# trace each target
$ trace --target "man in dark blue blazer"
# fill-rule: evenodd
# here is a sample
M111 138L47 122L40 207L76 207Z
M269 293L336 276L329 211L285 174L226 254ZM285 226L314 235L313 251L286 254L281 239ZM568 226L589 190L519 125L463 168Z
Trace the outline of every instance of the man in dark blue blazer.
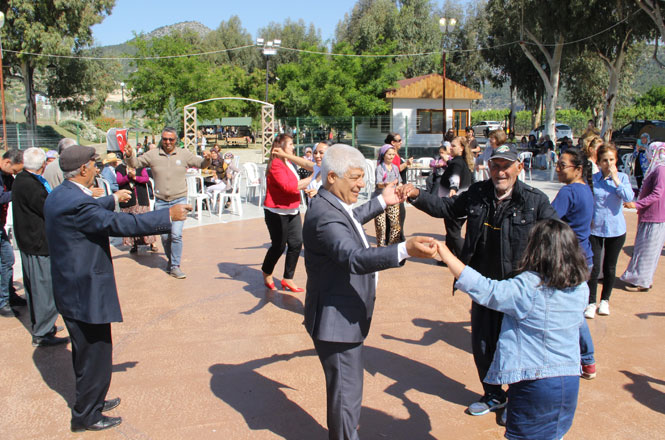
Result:
M327 394L327 421L330 440L357 440L357 429L362 400L363 370L362 352L363 342L369 331L374 306L379 270L400 266L408 256L432 258L436 250L430 246L432 239L428 237L414 237L407 242L384 247L370 247L362 225L383 212L387 206L401 202L395 192L394 183L388 186L381 195L358 207L352 208L365 184L363 179L365 159L359 151L347 145L337 144L327 150L322 165L323 186L312 200L305 217L303 232L307 277L307 292L305 302L305 327L313 339L314 345L324 370Z
M97 173L95 162L97 158L94 148L76 145L64 150L59 160L66 180L48 195L44 207L48 245L50 255L54 297L58 311L63 317L71 338L73 362L76 378L76 400L72 408L71 428L73 432L106 429L121 423L121 417L107 417L101 413L116 407L120 402L119 398L105 401L111 378L112 358L111 322L122 322L122 316L118 299L109 242L109 235L121 236L150 235L171 230L171 221L184 220L190 207L186 205L176 205L167 210L156 211L138 215L114 212L117 203L128 201L129 191L118 191L115 195L94 199L90 190Z

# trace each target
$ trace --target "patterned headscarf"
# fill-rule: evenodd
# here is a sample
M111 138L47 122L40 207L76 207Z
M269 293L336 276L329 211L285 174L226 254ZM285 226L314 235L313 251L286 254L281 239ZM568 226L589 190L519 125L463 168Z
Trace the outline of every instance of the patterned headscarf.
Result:
M396 148L392 145L390 144L384 144L381 148L379 153L377 162L378 164L382 164L384 160L385 153L390 149L392 149Z
M650 164L645 174L646 177L648 175L657 168L661 166L665 166L665 142L654 142L649 145L646 155L649 161L650 159Z

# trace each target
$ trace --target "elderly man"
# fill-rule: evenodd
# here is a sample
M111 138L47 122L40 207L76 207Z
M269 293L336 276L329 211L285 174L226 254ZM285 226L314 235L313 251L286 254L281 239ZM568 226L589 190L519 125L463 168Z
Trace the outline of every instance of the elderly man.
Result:
M58 159L46 165L43 175L48 182L52 189L53 189L63 182L64 179L62 171L60 168ZM57 151L60 156L64 150L69 147L76 144L76 140L69 138L63 138L59 141Z
M95 148L76 145L65 150L58 160L66 180L48 196L44 209L49 250L53 258L51 267L56 305L64 320L72 341L72 354L76 380L76 399L72 407L71 430L75 432L90 430L102 430L121 424L121 417L105 417L102 413L119 406L120 399L105 400L111 379L112 356L111 322L122 321L115 281L108 235L126 236L148 235L169 230L173 221L182 221L190 207L186 205L177 205L168 209L137 215L113 212L117 204L129 200L130 191L120 190L111 196L94 199L90 190L97 173Z
M8 235L5 229L9 205L12 197L11 191L14 180L14 175L18 174L23 168L23 152L19 150L7 150L0 161L0 255L0 316L7 317L14 317L15 313L11 307L14 306L26 306L26 300L16 294L13 285L13 266L15 261L14 250L12 246Z
M176 129L167 127L162 130L159 149L150 150L138 158L134 155L133 148L128 144L125 149L125 154L127 165L134 168L145 167L150 167L155 183L155 210L166 209L176 205L186 203L187 187L185 177L187 168L195 167L200 168L206 168L210 162L210 151L203 151L203 158L195 155L188 150L175 148L178 141ZM162 243L168 260L166 272L179 280L187 277L180 267L183 246L182 235L184 221L174 221L170 233L162 234Z
M407 256L432 257L431 238L415 236L407 242L379 248L370 247L362 225L383 212L387 205L394 205L401 202L395 193L394 183L389 185L382 194L361 206L353 208L364 185L364 156L351 146L337 144L328 149L322 163L323 186L312 200L305 217L303 232L306 268L308 277L305 304L305 326L313 341L325 374L327 395L327 420L330 439L358 439L357 427L361 408L363 380L363 365L362 354L363 342L368 333L373 312L378 276L377 271L399 266Z
M473 184L467 191L454 198L439 198L408 184L401 189L415 207L435 217L451 219L467 217L467 231L460 259L465 263L487 277L498 280L509 278L514 275L525 248L529 231L538 220L558 217L545 194L519 181L518 177L523 167L519 161L516 149L507 145L502 145L493 150L488 163L490 179ZM471 316L472 346L474 358L481 383L485 377L493 358L500 330L503 314L472 302ZM500 385L483 384L484 394L480 401L469 405L468 414L480 415L505 407L506 395Z
M24 170L17 175L12 190L13 211L15 236L20 253L23 271L23 279L31 320L32 345L36 347L50 346L65 343L69 340L55 336L57 329L55 325L58 314L54 301L49 253L46 238L44 210L44 203L51 190L50 186L41 174L44 172L46 156L42 149L33 147L26 150L23 155Z

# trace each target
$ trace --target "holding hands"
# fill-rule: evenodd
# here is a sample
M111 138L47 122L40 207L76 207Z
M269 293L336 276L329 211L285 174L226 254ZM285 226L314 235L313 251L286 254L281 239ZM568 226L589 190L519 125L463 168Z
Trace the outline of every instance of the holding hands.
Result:
M397 179L396 181L389 182L382 191L382 195L384 200L388 206L395 205L404 202L406 198L402 196L401 187L396 187L397 183Z
M420 190L410 183L405 184L401 186L402 187L397 188L397 192L399 193L402 200L406 200L408 198L417 198L419 195Z

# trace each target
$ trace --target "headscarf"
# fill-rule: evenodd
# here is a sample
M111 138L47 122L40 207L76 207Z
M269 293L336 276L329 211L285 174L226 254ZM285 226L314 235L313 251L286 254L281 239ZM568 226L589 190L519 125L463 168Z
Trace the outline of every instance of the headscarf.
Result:
M650 145L651 142L649 133L648 135L646 132L641 134L637 141L637 147L642 146L646 148L646 147ZM645 137L646 137L646 143L642 143L642 138Z
M665 142L653 142L648 146L646 156L650 160L650 164L645 174L645 177L655 170L657 168L665 165Z
M394 145L388 144L384 144L381 148L379 153L377 162L378 164L382 164L384 160L385 153L390 149L395 149Z

